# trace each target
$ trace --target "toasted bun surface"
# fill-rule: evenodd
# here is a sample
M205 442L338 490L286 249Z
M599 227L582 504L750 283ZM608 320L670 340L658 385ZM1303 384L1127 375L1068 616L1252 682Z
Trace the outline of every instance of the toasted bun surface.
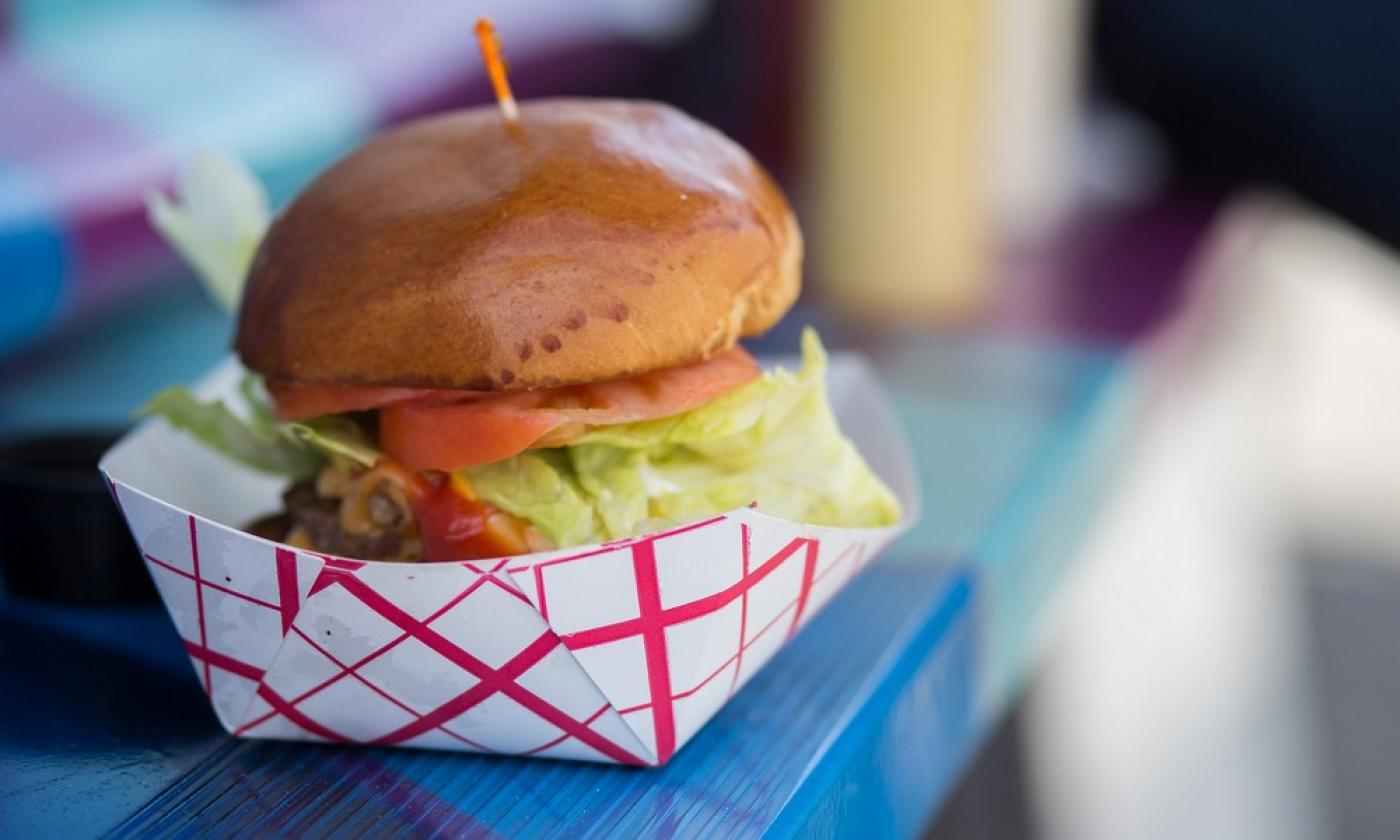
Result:
M245 289L235 345L246 366L272 379L307 384L516 390L602 380L701 360L773 325L792 303L799 289L801 238L788 204L767 174L734 142L669 106L633 101L562 99L523 103L518 129L509 129L493 105L418 121L380 135L338 162L309 186L273 224L256 257Z

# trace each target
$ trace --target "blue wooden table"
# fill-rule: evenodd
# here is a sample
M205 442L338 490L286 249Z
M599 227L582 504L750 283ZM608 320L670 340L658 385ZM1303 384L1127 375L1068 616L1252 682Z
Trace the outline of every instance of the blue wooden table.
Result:
M0 596L0 837L115 836L608 836L910 836L925 825L1032 665L1036 616L1073 556L1074 539L1094 509L1130 385L1118 349L1057 340L966 333L959 337L881 340L878 357L915 444L926 499L923 521L847 588L666 767L652 770L404 750L327 747L230 739L217 728L179 642L158 605L96 608L64 607ZM120 421L138 397L170 379L191 378L220 355L228 326L194 300L175 297L13 375L0 401L0 428L53 423ZM784 333L770 343L784 350L795 344Z

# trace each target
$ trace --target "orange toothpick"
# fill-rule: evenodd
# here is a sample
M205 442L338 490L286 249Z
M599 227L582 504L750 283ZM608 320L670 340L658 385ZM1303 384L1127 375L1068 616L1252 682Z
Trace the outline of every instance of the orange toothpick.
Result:
M488 18L482 17L475 23L475 31L485 65L495 93L502 115L508 123L518 122L519 110L510 88L506 72L507 68L500 49L494 26Z

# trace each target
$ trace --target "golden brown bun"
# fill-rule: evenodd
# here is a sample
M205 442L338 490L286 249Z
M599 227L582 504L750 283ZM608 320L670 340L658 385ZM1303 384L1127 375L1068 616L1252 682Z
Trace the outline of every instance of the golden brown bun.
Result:
M790 207L771 179L744 150L716 131L665 105L635 101L560 99L523 103L518 129L509 130L494 105L418 121L380 135L338 162L309 186L273 224L255 260L245 289L235 346L246 365L272 379L314 384L515 390L600 380L701 360L773 325L792 304L799 288L801 238Z

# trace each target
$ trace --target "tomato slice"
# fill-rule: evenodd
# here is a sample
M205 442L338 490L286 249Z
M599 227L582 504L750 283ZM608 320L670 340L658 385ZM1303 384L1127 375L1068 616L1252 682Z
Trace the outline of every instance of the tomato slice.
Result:
M449 405L403 404L388 406L381 410L379 426L379 444L391 457L413 470L437 469L449 470L489 463L507 458L526 449L558 425L559 419L552 411L514 410L506 406L495 406L484 410L469 402Z
M433 398L441 395L445 392L429 389L393 388L362 388L295 384L269 380L266 385L278 417L283 420L298 421L325 415L373 409L400 402ZM459 392L463 399L476 392Z
M757 364L747 352L737 347L701 363L647 373L621 380L487 397L449 404L421 400L388 404L381 410L379 427L380 445L389 455L411 470L455 470L499 461L538 445L559 446L595 427L670 416L699 406L749 381L758 374Z

